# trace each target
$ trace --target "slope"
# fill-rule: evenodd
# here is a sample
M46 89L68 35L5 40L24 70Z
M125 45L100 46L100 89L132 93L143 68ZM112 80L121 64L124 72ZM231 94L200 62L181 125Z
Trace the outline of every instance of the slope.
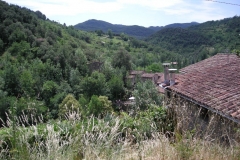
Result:
M31 115L38 116L42 114L45 121L54 118L58 118L59 113L65 113L59 111L59 106L64 99L69 94L76 98L75 102L81 98L85 99L83 104L77 105L82 112L87 113L91 113L85 102L89 103L92 96L103 96L107 97L112 101L126 97L127 85L125 79L128 70L133 69L144 69L159 71L162 61L180 59L181 56L165 50L160 47L154 47L143 41L130 37L126 34L116 35L110 38L105 34L99 35L94 32L88 32L75 29L73 26L66 26L50 20L42 13L39 11L34 12L28 9L15 5L10 5L6 2L0 1L0 117L5 121L7 117L5 113L10 110L19 116L23 111Z
M171 28L163 29L146 39L147 42L160 46L173 52L175 52L190 58L191 63L193 63L206 58L220 52L231 52L235 50L240 50L240 37L239 35L240 31L239 26L240 28L240 17L236 16L231 18L226 18L222 20L215 21L211 21L207 22L184 29L176 28Z

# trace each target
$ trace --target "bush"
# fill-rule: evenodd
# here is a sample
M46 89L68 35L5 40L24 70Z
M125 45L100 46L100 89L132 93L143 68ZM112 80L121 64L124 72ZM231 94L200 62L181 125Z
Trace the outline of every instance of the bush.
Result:
M107 99L109 98L105 96L101 96L97 97L96 95L93 95L91 98L91 99L88 105L88 115L91 115L92 114L97 117L99 116L102 117L106 115L107 113L111 113L113 112L112 103L112 102Z
M59 117L60 117L64 118L67 112L68 113L70 111L81 111L81 107L79 103L74 97L72 94L68 94L64 99L60 105L59 106L59 115L58 113Z

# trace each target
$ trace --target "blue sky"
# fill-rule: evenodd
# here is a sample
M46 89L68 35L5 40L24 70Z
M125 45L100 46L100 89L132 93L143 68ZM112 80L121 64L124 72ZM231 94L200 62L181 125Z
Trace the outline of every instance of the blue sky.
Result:
M39 10L44 14L50 19L58 22L62 24L65 23L68 25L74 25L85 21L90 19L94 19L106 21L114 24L133 25L138 25L147 27L152 26L164 26L168 24L174 23L199 22L204 22L212 20L219 20L225 18L232 17L236 15L240 16L240 0L219 0L216 2L205 0L4 0L8 3L12 4L16 4L23 7L26 7L34 11ZM239 5L231 5L217 2L225 2Z

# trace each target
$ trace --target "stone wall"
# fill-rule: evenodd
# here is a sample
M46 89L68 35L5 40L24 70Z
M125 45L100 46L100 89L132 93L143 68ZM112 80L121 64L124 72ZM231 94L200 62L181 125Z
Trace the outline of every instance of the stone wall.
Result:
M182 134L186 133L190 133L196 137L211 141L215 141L223 143L232 145L236 142L240 142L240 124L236 123L229 119L211 111L197 104L192 101L186 99L177 94L166 92L165 95L165 104L170 111L175 113L171 113L174 117L176 122L175 127L175 131Z

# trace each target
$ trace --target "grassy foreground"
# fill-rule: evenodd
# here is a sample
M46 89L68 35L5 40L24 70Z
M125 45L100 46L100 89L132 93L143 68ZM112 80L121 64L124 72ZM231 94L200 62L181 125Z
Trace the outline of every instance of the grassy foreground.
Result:
M0 130L0 159L13 159L26 160L30 159L41 160L70 160L93 159L111 159L118 160L123 159L132 160L147 159L152 160L193 159L204 159L209 160L222 159L235 160L240 159L240 146L233 146L223 147L217 144L214 144L208 141L199 140L188 135L190 134L182 135L180 140L176 141L173 137L169 139L167 131L164 134L160 131L162 127L160 121L154 120L155 115L148 111L135 116L134 118L124 113L118 116L109 115L102 119L93 117L83 118L77 112L71 112L66 116L67 120L61 121L52 121L46 124L37 124L37 122L41 122L41 117L34 119L28 119L28 116L24 115L18 118L14 124L9 117L7 127ZM35 121L35 125L31 125L27 127L23 125L28 125L29 121Z

